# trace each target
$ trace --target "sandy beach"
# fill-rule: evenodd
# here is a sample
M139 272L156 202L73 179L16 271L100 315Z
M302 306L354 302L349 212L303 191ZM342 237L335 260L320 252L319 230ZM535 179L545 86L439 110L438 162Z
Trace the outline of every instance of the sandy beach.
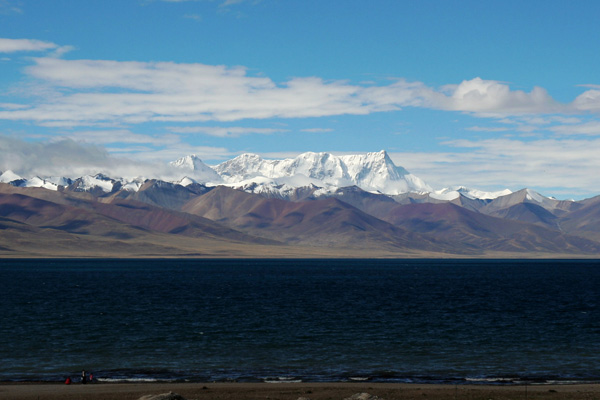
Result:
M342 400L358 393L368 393L386 400L432 399L441 400L468 399L478 400L561 399L600 399L600 384L550 385L505 386L402 384L354 383L296 383L276 384L254 383L171 383L113 384L66 385L62 384L0 384L0 399L25 400L136 400L145 395L175 392L189 400L296 400L301 397L317 400Z

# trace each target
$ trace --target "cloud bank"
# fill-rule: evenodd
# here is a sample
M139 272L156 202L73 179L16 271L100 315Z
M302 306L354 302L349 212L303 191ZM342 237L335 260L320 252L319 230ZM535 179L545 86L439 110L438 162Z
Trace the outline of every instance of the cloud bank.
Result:
M29 142L18 139L0 135L0 172L11 170L21 176L27 178L38 176L45 178L50 177L63 177L76 178L86 175L94 175L101 173L113 177L132 179L139 177L173 180L182 178L181 172L171 167L162 160L151 159L143 160L133 160L112 155L102 146L76 141L69 138L43 142Z
M449 140L445 144L450 147L449 151L428 153L418 152L405 153L399 152L390 154L396 163L403 166L435 188L440 188L450 185L461 185L473 188L488 190L533 188L545 194L563 198L570 196L581 198L597 195L600 191L597 175L590 172L600 170L600 159L597 155L600 144L600 138L577 139L540 139L528 141L508 138L492 138L479 140Z
M590 88L568 104L559 103L550 96L544 88L536 87L529 92L511 89L506 83L476 78L436 89L419 82L409 82L401 79L384 86L355 85L344 81L326 81L317 77L300 77L277 83L267 77L249 75L245 68L193 63L153 62L130 62L103 60L68 60L51 57L34 58L34 64L25 69L25 74L38 81L42 93L34 105L18 104L0 109L0 119L29 121L48 126L90 126L104 123L121 124L136 124L148 122L166 122L193 123L213 121L226 122L248 119L322 117L350 114L357 115L397 110L407 106L470 113L480 116L498 117L511 115L593 113L600 112L600 90ZM0 45L0 49L53 48L53 43L30 41L10 41Z

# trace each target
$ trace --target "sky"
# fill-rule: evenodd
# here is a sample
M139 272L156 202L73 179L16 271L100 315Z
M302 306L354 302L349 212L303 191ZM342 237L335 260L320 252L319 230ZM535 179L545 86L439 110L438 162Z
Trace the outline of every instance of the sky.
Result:
M10 169L22 175L63 175L101 172L143 176L184 155L195 154L212 166L246 152L269 158L289 158L308 151L350 155L386 150L395 162L437 189L460 185L487 191L529 188L560 199L579 199L600 195L600 1L577 1L329 0L0 0L0 172Z

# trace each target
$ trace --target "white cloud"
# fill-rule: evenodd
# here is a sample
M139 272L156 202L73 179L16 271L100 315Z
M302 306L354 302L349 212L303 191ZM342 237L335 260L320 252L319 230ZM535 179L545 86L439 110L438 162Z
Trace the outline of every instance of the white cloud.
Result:
M435 188L460 185L486 190L533 188L544 194L559 196L562 192L583 197L597 194L600 189L595 171L600 170L600 159L597 155L600 148L600 139L583 140L557 139L546 139L526 141L506 138L479 140L454 140L443 143L457 151L429 153L390 153L394 162L406 168ZM562 188L561 193L555 192L556 188Z
M276 117L310 117L347 114L365 114L382 107L363 95L363 88L339 82L325 82L318 78L295 78L278 86L268 78L248 76L244 68L190 64L126 62L79 60L64 60L52 58L38 58L35 65L26 69L28 73L59 93L28 109L0 111L0 118L30 120L41 122L61 122L81 125L106 121L133 123L152 121L232 121L247 118L258 119Z
M31 120L41 124L87 125L107 122L131 124L152 121L192 122L213 121L232 121L247 119L321 117L348 114L356 115L395 110L408 106L477 113L504 114L544 113L557 112L564 107L553 100L543 89L535 88L529 93L510 90L508 86L495 81L485 81L478 78L453 86L447 86L438 91L419 82L396 81L386 86L360 86L341 81L326 81L316 77L294 78L279 85L266 77L248 75L245 68L194 64L127 62L99 60L67 60L46 57L35 59L35 64L25 69L29 75L39 80L40 93L48 93L38 104L26 109L0 111L0 119Z
M591 121L583 124L573 125L562 125L549 128L552 131L558 134L567 135L600 135L600 121Z
M307 129L301 129L301 132L314 133L324 133L331 132L334 130L330 128L309 128Z
M186 155L194 154L204 160L225 160L233 157L238 154L232 152L226 148L222 147L200 146L195 146L185 143L181 143L177 145L172 145L160 150L154 150L151 152L142 152L131 155L136 157L136 159L141 161L156 162L156 161L167 162L176 160Z
M471 80L466 80L457 85L447 85L444 89L450 93L445 97L436 96L433 104L442 109L480 113L505 114L525 114L548 113L565 111L565 107L554 100L543 88L535 87L528 93L518 90L514 91L507 85L497 81L475 78Z
M510 128L504 127L489 127L477 126L473 126L465 129L478 132L501 132L510 130Z
M188 154L196 154L203 158L217 159L230 156L231 152L224 148L201 146L192 146L182 143L174 143L162 149L149 151L146 147L135 147L127 149L121 149L118 157L109 153L104 147L90 144L68 138L42 142L29 142L14 138L0 135L0 171L11 170L24 177L43 176L61 176L76 178L84 175L102 173L115 177L121 177L130 179L138 177L155 178L170 180L180 178L180 171L174 171L167 163Z
M12 110L25 109L29 107L27 106L22 104L8 103L0 103L0 109Z
M70 134L64 136L76 141L81 142L104 145L120 143L139 144L146 144L154 146L166 146L181 143L178 135L169 135L153 136L135 133L125 129L108 129L105 130L76 131Z
M600 85L596 84L581 84L576 86L581 87L583 87L596 89L600 89Z
M196 133L219 137L237 137L250 134L258 134L267 135L280 132L288 132L284 129L260 128L236 127L172 127L168 129L175 133L192 134Z
M0 136L0 171L10 169L22 176L26 176L42 174L50 176L57 175L63 175L68 172L73 173L89 173L107 164L110 157L102 147L88 144L84 145L71 140L63 140L47 142L28 142L5 136Z
M54 43L39 40L29 39L16 39L0 38L0 53L7 53L27 51L27 52L36 51L42 51L54 49L57 49L59 46Z
M587 111L596 113L600 112L600 90L596 89L592 89L585 92L580 95L574 100L573 105L574 109L578 111Z

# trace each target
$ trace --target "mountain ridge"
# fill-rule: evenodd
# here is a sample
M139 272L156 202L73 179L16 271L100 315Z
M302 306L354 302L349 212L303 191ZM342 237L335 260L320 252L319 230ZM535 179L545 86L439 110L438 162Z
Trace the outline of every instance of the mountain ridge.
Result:
M598 257L600 249L600 196L580 201L567 201L546 197L533 190L486 192L460 187L436 191L402 167L396 166L385 151L374 153L338 156L328 153L308 153L282 160L265 160L254 154L244 154L211 168L193 154L170 164L178 174L176 180L115 178L102 173L71 178L38 176L27 179L7 169L0 176L0 256L21 256L61 254L67 256L102 256L261 257L266 256L293 257Z
M165 180L184 186L192 184L202 184L210 186L225 185L254 193L284 198L299 188L315 188L325 194L333 192L342 187L357 186L366 191L391 195L400 195L408 193L428 194L433 198L440 200L451 200L463 195L474 198L490 199L507 194L507 190L495 192L487 192L463 187L435 190L425 182L402 167L395 165L385 150L370 153L338 156L331 153L305 152L293 158L267 160L255 154L246 153L213 166L206 165L198 156L193 154L182 157L168 164L170 179L156 176L128 178L116 177L101 173L90 175L66 177L42 176L22 177L11 170L7 170L0 174L0 182L9 183L21 187L44 187L48 189L58 190L61 186L80 191L94 191L99 195L116 191L122 188L136 192L147 179Z
M468 207L452 202L431 199L427 195L389 196L365 191L356 186L342 188L328 196L307 193L294 201L260 195L225 186L208 187L198 184L182 185L148 179L136 192L119 187L108 193L78 191L77 185L55 190L14 186L0 182L0 222L1 256L50 255L59 250L62 256L82 256L82 251L87 256L131 256L230 257L238 255L248 257L276 256L281 257L531 257L597 257L600 253L600 200L592 199L561 208L536 196L519 195L497 200L474 200L463 196Z

